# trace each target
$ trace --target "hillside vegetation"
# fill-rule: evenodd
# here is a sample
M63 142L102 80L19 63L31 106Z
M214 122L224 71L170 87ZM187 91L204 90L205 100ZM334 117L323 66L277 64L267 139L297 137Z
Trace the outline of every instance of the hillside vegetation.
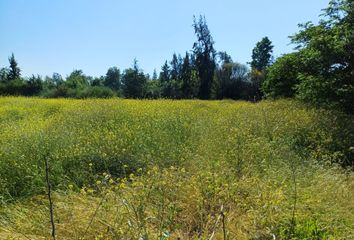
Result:
M45 160L50 164L50 181L54 188L54 215L58 239L269 239L349 239L354 237L353 225L354 199L354 176L352 172L354 148L354 117L331 111L314 109L291 100L265 101L256 104L236 101L166 100L126 100L118 99L96 100L40 99L36 98L2 97L0 104L0 239L46 239L50 237L49 211L46 197Z

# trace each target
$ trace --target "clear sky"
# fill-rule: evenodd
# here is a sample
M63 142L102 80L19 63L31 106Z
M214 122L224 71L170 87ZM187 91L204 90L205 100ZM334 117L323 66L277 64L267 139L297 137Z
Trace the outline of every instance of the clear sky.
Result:
M206 16L207 22L215 42L215 48L219 51L226 51L232 56L233 60L243 63L250 61L251 52L256 42L267 35L273 43L275 57L292 50L293 46L289 45L288 36L298 31L297 24L309 21L317 22L322 9L327 6L329 0L184 0L33 0L0 0L0 67L8 66L8 56L13 52L22 70L22 74L26 76L33 74L48 75L57 72L65 76L75 69L82 69L86 74L94 76L104 75L109 67L116 66L122 69L131 66L134 58L138 60L140 66L146 73L151 73L155 67L158 72L166 59L170 60L174 52L184 54L186 50L191 50L195 38L192 25L193 15L202 14Z

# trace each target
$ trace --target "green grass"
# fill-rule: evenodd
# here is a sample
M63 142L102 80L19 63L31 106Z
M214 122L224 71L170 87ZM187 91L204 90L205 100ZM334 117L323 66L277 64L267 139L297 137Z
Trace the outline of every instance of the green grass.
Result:
M354 237L353 227L354 197L353 172L340 166L353 166L354 140L354 117L338 113L310 108L290 100L266 101L255 104L243 102L223 101L122 100L118 99L96 100L78 100L23 98L0 98L0 233L0 238L46 238L50 236L50 229L47 205L45 196L44 165L45 158L49 161L51 180L55 190L54 199L58 239L165 239L208 239L212 236L216 239L223 239L224 234L230 239L323 239L349 239Z

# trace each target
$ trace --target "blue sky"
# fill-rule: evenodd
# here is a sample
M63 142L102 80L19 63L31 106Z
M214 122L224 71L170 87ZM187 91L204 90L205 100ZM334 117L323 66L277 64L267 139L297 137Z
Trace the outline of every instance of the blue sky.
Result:
M82 69L86 74L94 76L104 75L109 67L116 66L122 69L132 66L133 58L137 58L140 66L146 73L152 73L155 67L158 72L166 59L170 60L174 52L184 54L186 50L191 50L195 38L192 23L194 15L202 14L206 16L207 22L215 42L215 48L219 51L227 51L235 61L243 63L250 61L251 52L256 43L264 36L268 36L273 43L275 57L292 50L293 46L289 45L288 36L298 31L297 24L309 21L317 22L322 9L327 6L329 0L222 0L218 1L204 0L152 0L146 1L138 0L0 0L0 67L8 66L8 57L13 51L24 76L32 74L50 75L55 71L65 76L75 69Z

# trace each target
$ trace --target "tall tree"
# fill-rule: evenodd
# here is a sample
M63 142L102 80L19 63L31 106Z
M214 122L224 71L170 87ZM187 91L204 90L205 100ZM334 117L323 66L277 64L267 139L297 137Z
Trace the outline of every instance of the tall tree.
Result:
M216 56L216 52L214 48L214 42L208 27L206 21L205 17L200 16L198 21L194 15L194 21L193 25L195 33L197 37L197 41L193 44L193 50L195 57L195 64L197 68L199 75L200 80L199 95L200 99L209 99L211 94L211 88L213 80L214 72L216 65L215 60Z
M20 73L21 71L16 60L15 59L13 52L12 54L9 58L10 68L8 75L8 80L11 81L19 78L20 77Z
M5 83L7 81L9 72L10 71L9 68L5 67L3 68L1 68L0 71L0 83Z
M171 79L176 80L180 80L180 77L182 65L182 60L180 54L178 57L174 52L172 59L170 63L171 65L171 72L170 70Z
M121 77L120 70L116 67L112 67L110 68L109 68L106 74L104 81L104 86L106 86L116 91L117 91L120 89L120 85Z
M221 66L225 64L232 63L233 61L231 56L225 51L221 52L219 52L218 55L220 59L220 62Z
M213 94L215 98L220 99L224 98L239 99L249 99L249 94L248 90L249 86L249 71L246 65L241 64L233 61L230 55L225 52L220 52L218 55L220 59L220 65L215 72L215 79L213 87Z
M145 90L146 84L147 82L146 77L143 72L138 66L138 62L135 58L134 60L133 67L125 70L122 78L123 90L124 96L128 98L143 98L145 95Z
M161 70L159 78L161 83L164 82L166 82L170 80L171 79L170 74L170 69L169 65L167 61L166 60L164 64L161 68Z
M253 88L254 95L253 97L258 100L263 96L263 94L261 90L261 87L266 77L266 70L270 65L272 61L272 53L273 49L272 42L267 38L269 37L265 37L260 41L258 42L252 52L252 61L250 62L251 68L251 77Z
M257 42L256 46L255 47L252 51L252 60L250 64L252 69L255 69L259 71L265 71L267 67L271 64L272 58L273 47L271 42L268 37L264 37L261 41Z
M157 80L158 78L156 69L154 69L152 77L152 80Z
M293 43L297 45L301 57L301 61L304 66L298 74L299 83L297 87L297 97L307 102L322 106L330 106L341 109L354 114L354 29L353 25L354 21L354 0L331 0L328 7L324 10L323 17L317 25L310 22L300 25L301 30L291 38Z
M297 45L295 53L287 54L278 59L275 64L269 68L269 73L263 85L263 89L266 95L275 97L288 96L294 96L306 102L325 107L334 107L350 113L354 113L354 32L353 24L354 20L354 2L351 0L331 0L329 4L328 8L324 9L323 17L317 25L310 22L299 25L301 29L298 33L291 37L292 43Z
M181 86L181 90L184 98L192 98L193 96L193 92L192 73L192 67L190 57L188 52L186 52L184 59L183 57L183 62L181 70L181 78L182 82Z

